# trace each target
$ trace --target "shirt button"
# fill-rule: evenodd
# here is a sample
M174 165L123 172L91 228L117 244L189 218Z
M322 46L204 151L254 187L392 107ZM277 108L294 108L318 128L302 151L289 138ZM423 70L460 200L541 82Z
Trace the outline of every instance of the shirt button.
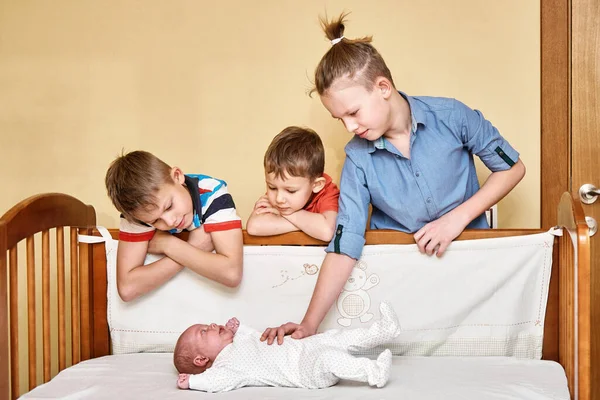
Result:
M415 177L417 177L421 176L420 175L419 171L418 173L417 171L415 175L417 176Z
M343 232L339 229L338 228L337 233L338 235L342 233Z
M427 203L431 203L431 198L427 198L426 202L427 200Z

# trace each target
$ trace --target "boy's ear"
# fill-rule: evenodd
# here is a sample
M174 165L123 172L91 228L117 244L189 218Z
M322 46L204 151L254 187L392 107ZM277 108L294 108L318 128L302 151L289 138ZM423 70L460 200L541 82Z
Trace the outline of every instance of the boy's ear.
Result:
M176 167L172 167L171 170L170 174L172 178L175 183L184 184L185 180L185 176L180 168Z
M210 360L208 357L200 355L198 355L194 358L193 363L194 365L198 367L204 367L208 364Z
M312 189L313 193L317 193L321 191L324 187L326 183L326 181L325 177L321 176L322 177L316 178L313 182L313 187Z
M375 89L378 90L381 94L383 98L388 99L391 95L394 90L395 90L393 86L389 80L387 78L383 77L378 77L375 82Z

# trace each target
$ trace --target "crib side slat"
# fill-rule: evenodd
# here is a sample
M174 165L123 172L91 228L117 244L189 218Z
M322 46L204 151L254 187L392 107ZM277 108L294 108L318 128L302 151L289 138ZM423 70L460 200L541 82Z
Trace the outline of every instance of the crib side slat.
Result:
M35 273L35 262L34 237L32 235L26 239L27 257L27 294L28 330L28 349L29 371L29 391L36 387L37 383L36 362L37 364L36 339L36 301L35 297L36 292L35 287L36 280Z
M79 285L78 262L77 239L77 228L70 228L70 248L71 256L70 260L71 264L71 312L72 362L73 365L80 361L80 355L79 306Z
M43 379L44 383L49 381L51 377L51 342L50 319L50 242L49 237L50 235L48 230L43 230L42 233L42 319L43 341Z
M64 228L59 226L56 230L57 256L57 283L58 305L58 352L59 372L66 368L66 344L65 321L65 266L64 243Z
M80 306L81 324L80 328L81 340L81 360L86 360L90 359L91 337L90 299L89 292L90 283L89 278L89 245L84 243L79 243L79 262L80 284L81 289L80 296ZM88 235L92 233L87 229L80 229L80 233L84 235Z

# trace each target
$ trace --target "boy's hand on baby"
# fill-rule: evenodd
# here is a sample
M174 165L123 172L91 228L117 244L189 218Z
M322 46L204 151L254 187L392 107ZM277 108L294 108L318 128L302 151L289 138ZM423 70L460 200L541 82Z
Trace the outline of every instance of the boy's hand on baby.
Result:
M172 240L177 238L167 232L156 230L153 237L149 242L148 247L148 253L157 254L165 254L168 244Z
M178 380L177 383L178 388L183 389L189 389L189 379L190 375L188 374L179 374Z
M427 224L416 233L415 232L414 238L421 253L425 253L431 255L435 253L439 258L443 255L449 245L464 229L466 225L461 220L458 216L450 212L442 217Z
M236 333L239 327L240 323L238 319L234 317L233 317L226 323L226 327L231 330L234 334Z
M280 346L284 340L284 336L289 335L294 339L301 339L310 336L314 335L316 333L316 329L300 324L289 322L278 327L274 328L267 328L260 337L261 342L266 340L268 345L272 345L277 336L277 342Z

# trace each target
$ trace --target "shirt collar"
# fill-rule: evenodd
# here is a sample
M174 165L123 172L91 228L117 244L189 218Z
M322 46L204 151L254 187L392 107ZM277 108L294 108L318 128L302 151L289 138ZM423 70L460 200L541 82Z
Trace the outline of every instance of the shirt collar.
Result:
M192 203L195 216L200 216L201 214L202 206L199 193L199 184L198 186L199 179L194 177L190 177L185 174L185 185L189 192L192 200ZM194 222L196 219L194 217Z
M185 180L184 182L186 188L190 194L192 200L193 212L193 223L194 227L193 229L197 228L201 225L200 221L201 209L201 202L199 192L199 184L198 186L199 179L197 178L184 175ZM182 232L182 230L172 229L168 231L173 234ZM187 230L191 230L188 226Z
M420 105L412 96L408 96L403 92L399 91L399 93L409 104L411 112L411 116L412 126L411 128L413 133L417 131L417 124L426 125L426 116L425 112Z
M404 92L398 91L398 92L409 104L411 115L411 134L417 133L417 124L425 125L426 117L424 112L418 103L414 101L412 97L405 94ZM369 150L370 154L376 150L381 150L386 149L385 140L383 136L374 141L370 142Z

